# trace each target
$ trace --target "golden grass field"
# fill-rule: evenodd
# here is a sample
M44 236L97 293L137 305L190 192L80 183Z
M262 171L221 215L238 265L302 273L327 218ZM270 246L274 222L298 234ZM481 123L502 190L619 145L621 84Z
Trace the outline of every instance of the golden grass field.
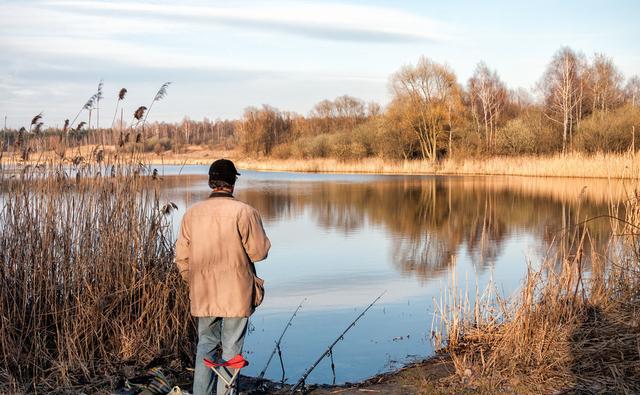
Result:
M155 164L172 164L179 165L210 164L213 160L223 157L233 159L239 168L262 171L281 171L306 172L391 174L431 174L454 175L504 175L550 177L605 178L640 178L640 155L629 153L588 154L580 153L572 153L565 155L505 157L501 156L482 158L448 159L435 163L419 160L395 161L376 158L367 158L356 161L343 161L327 158L293 159L252 158L236 150L213 150L197 146L190 146L182 153L166 152L162 154L151 153L135 154L141 162ZM79 149L68 150L67 157L79 155L89 159L96 146L84 146ZM54 155L51 151L33 156L30 162L53 160ZM20 162L14 157L7 155L2 162ZM114 147L107 146L106 150L111 156L115 153ZM130 156L130 153L120 153L119 156Z

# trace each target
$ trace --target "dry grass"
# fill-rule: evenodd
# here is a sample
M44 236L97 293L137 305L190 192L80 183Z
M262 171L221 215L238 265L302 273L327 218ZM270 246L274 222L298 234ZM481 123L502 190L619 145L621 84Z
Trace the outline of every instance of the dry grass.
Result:
M336 159L318 158L301 160L255 159L247 158L233 151L218 152L205 150L193 150L181 156L146 157L150 161L155 163L192 164L209 164L212 159L222 156L230 157L237 161L240 168L263 171L279 171L343 173L403 174L484 175L503 175L553 177L596 178L628 178L632 179L640 177L640 155L626 154L601 154L589 155L577 153L563 156L559 155L551 156L497 157L481 159L448 159L435 164L427 161L388 161L377 158L368 158L357 161L340 161Z
M607 178L640 178L640 155L629 153L619 153L595 154L591 155L582 153L573 153L567 155L504 157L495 157L480 159L448 160L443 162L439 172L446 174L472 174L505 175L539 176L550 177L581 177L588 178L592 177Z
M578 228L559 236L547 259L538 269L530 268L519 293L513 298L501 298L491 286L480 295L476 290L475 301L454 282L437 305L440 313L434 326L437 345L452 357L457 373L448 380L458 387L492 388L496 391L514 391L532 393L640 393L640 227L640 197L637 193L624 206L625 218L621 221L611 221L615 235L607 251L601 254L587 248L589 237L586 228Z
M332 159L284 160L267 159L263 160L255 160L243 158L238 159L239 167L256 170L316 172L365 173L390 174L427 174L460 175L504 175L550 177L617 178L640 178L640 155L626 154L597 154L593 155L577 154L549 156L497 157L481 159L448 159L435 164L427 161L386 161L375 157L354 162L346 162Z
M607 178L640 178L640 155L624 154L599 154L593 155L577 154L549 156L497 157L481 159L448 159L435 164L427 161L387 161L377 158L370 158L352 162L346 162L333 159L283 160L268 159L262 160L238 158L238 163L241 168L268 171L330 172L349 173L405 174L481 175L504 175L550 177Z
M378 158L367 158L356 161L344 161L328 158L290 159L258 158L250 158L236 150L212 150L198 146L190 146L181 154L167 152L160 154L151 153L137 154L140 160L150 164L201 165L210 164L213 160L223 157L234 159L239 168L262 171L282 171L336 173L405 174L479 175L496 175L585 178L614 178L635 179L640 178L640 155L629 153L586 154L582 153L574 153L566 155L505 157L501 156L484 158L448 159L435 163L420 160L398 161L391 161ZM52 152L44 152L32 157L29 163L52 160L56 155ZM74 153L88 157L89 153L95 150L95 146L88 145L72 149ZM4 156L3 162L24 163L16 154ZM112 155L118 155L114 146L107 146L104 150Z
M169 227L152 177L141 177L123 167L113 176L99 176L106 173L104 166L80 165L82 177L68 176L62 166L48 168L49 176L41 177L40 169L30 167L17 174L0 172L1 190L0 229L0 310L2 314L0 325L0 392L58 392L77 384L89 384L98 380L107 385L125 367L142 367L155 358L191 354L193 330L188 308L187 290L173 264L173 247L169 240Z

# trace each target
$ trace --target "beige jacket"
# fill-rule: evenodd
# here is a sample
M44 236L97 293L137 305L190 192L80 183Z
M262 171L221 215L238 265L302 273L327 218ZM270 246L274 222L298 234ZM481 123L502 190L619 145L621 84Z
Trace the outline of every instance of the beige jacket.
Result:
M210 198L196 204L187 210L183 218L176 246L176 263L183 278L188 282L192 315L198 317L210 316L215 317L248 317L253 311L252 303L255 268L252 263L266 259L271 244L265 233L260 216L254 208L228 195L213 194Z

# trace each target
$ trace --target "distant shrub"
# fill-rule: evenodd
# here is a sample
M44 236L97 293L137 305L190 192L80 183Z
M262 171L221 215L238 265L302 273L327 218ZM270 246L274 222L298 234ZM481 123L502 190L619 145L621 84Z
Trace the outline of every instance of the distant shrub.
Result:
M288 144L281 144L273 148L271 153L274 158L281 159L288 159L293 157L294 152L292 144L286 143Z
M154 147L153 152L158 155L162 154L165 150L163 148L161 144L157 143L156 144Z
M496 137L496 148L497 153L510 155L525 154L532 154L536 152L536 145L537 139L535 130L522 119L520 117L507 122L504 127L497 130Z
M227 137L223 139L223 143L224 149L229 150L236 148L238 146L236 137L232 135L231 136L227 136Z
M155 136L147 139L144 143L144 152L151 152L160 153L166 151L171 150L173 143L171 139L165 137L161 138Z
M325 158L330 156L331 150L331 139L330 135L325 134L321 134L314 137L307 142L303 156L306 158Z
M366 122L355 127L352 132L353 140L356 145L360 146L359 150L364 150L364 156L368 157L373 156L378 154L377 147L377 140L379 136L379 132L382 126L382 121L376 118L373 118Z
M125 143L121 150L122 151L128 153L139 152L141 151L143 147L142 143L128 142L129 143Z
M417 136L413 131L405 127L395 119L390 117L386 117L379 123L374 144L374 150L378 156L388 159L414 159L420 157L419 146Z
M371 151L367 141L362 139L359 139L355 136L347 132L344 132L331 136L331 156L341 161L361 159L370 155Z
M453 157L464 157L462 158L471 157L486 152L486 144L483 138L472 125L466 125L462 128L457 130L453 133L453 144L452 151L448 154Z
M636 140L640 135L640 108L629 105L607 112L597 112L581 122L580 127L574 138L573 149L589 152L618 152L627 150L631 148L633 139L632 131L634 126L636 130ZM637 140L635 143L636 147L640 144Z
M174 142L173 146L172 147L172 152L180 154L181 153L186 153L187 151L187 145L183 143Z

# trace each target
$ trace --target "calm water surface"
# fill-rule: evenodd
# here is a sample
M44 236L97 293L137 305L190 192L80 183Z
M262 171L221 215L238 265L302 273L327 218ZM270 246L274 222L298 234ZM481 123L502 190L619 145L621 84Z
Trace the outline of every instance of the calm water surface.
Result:
M298 304L307 299L283 340L282 348L286 377L294 383L343 329L382 291L387 293L357 324L334 349L337 383L358 381L434 354L430 336L434 307L444 289L450 286L453 272L458 284L475 292L476 281L481 289L492 279L503 294L508 295L517 290L529 260L534 265L543 258L557 232L579 220L608 212L607 197L613 186L602 181L467 177L333 175L253 172L244 170L239 178L235 196L259 209L273 246L267 260L256 265L259 276L265 279L266 295L264 303L251 318L251 328L245 344L246 357L251 363L244 374L256 375L261 371L281 331ZM207 166L161 166L163 199L175 202L180 208L174 218L175 232L186 208L208 196ZM326 358L309 377L309 383L330 383L333 379L330 363ZM608 236L606 223L594 224L590 230L595 241L605 241ZM281 370L276 356L265 375L279 381Z

